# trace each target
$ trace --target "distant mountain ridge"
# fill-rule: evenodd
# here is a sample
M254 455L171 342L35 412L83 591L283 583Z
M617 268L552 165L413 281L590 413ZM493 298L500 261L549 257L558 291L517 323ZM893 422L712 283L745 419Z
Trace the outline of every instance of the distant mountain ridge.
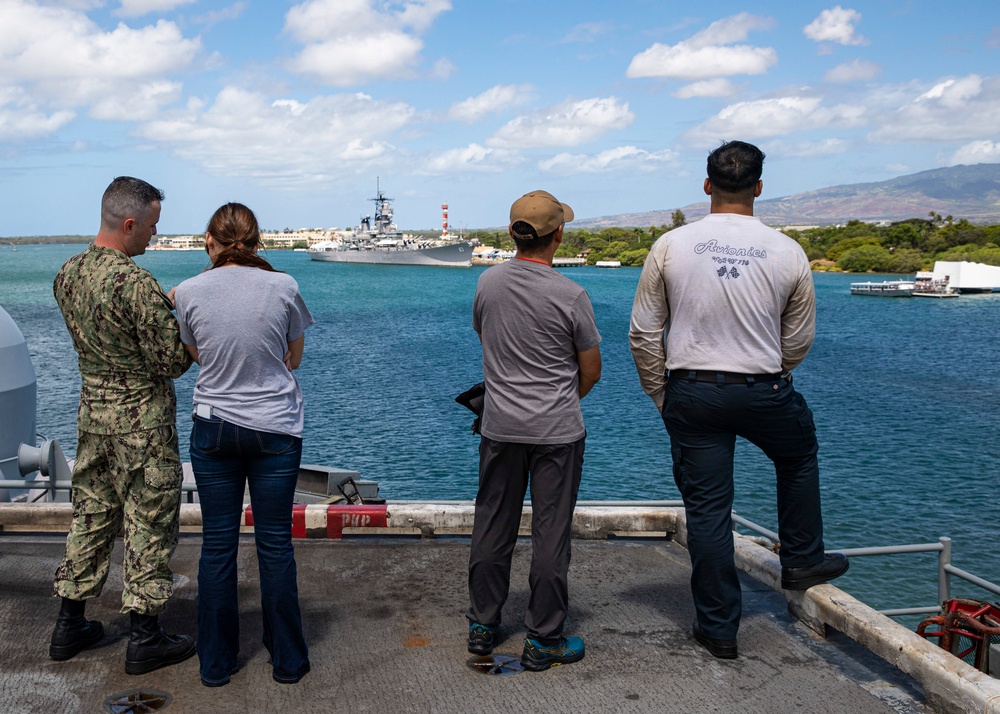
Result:
M879 182L842 185L773 199L757 200L754 211L765 223L776 226L841 224L850 220L875 221L898 221L910 218L927 218L930 211L975 223L1000 223L1000 164L975 164L932 169ZM573 227L588 228L669 225L674 208L661 210L576 220ZM707 215L709 208L708 201L680 207L689 222Z

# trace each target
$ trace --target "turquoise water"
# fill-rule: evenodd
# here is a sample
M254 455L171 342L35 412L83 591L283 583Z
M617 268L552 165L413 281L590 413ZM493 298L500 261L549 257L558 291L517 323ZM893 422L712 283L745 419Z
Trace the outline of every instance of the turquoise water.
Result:
M817 273L818 321L816 344L794 378L814 411L820 438L826 540L829 548L928 542L951 535L955 565L1000 583L1000 439L997 431L1000 397L997 338L1000 333L1000 294L941 300L850 297L848 284L858 276ZM469 433L471 414L453 402L454 396L481 379L479 343L471 327L471 303L480 269L417 268L318 263L303 254L277 250L269 255L276 267L294 275L317 322L307 333L304 361L297 374L307 401L304 461L360 470L363 478L377 480L388 499L472 499L476 489L477 439ZM628 319L639 270L576 268L565 272L589 291L603 338L604 377L583 404L589 439L580 498L588 500L678 499L670 474L668 440L652 402L641 392L627 345ZM0 302L24 331L39 380L38 430L73 453L79 380L71 344L51 294L51 281L62 262L83 246L0 247ZM878 608L932 606L936 597L936 561L933 554L854 559L850 573L838 582L849 592ZM737 449L737 512L774 530L774 481L771 463L745 442ZM207 266L204 253L150 253L137 259L168 288ZM182 416L191 399L196 367L176 383ZM955 583L954 593L985 599L983 591ZM187 438L181 416L182 454L186 460Z

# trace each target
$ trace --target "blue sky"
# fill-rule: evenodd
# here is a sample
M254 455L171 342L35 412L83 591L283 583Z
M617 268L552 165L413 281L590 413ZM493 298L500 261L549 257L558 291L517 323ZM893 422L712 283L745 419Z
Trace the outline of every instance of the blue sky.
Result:
M166 191L159 231L166 233L200 232L217 205L232 200L249 204L265 228L348 227L371 208L377 178L394 203L401 228L439 227L442 203L449 203L452 228L503 226L511 201L529 190L543 187L574 207L578 218L680 207L703 200L704 156L724 139L752 140L766 152L764 199L847 183L867 182L957 163L1000 162L1000 6L994 1L867 0L840 4L784 1L681 3L662 0L574 1L482 0L304 0L300 2L253 0L0 0L0 236L91 234L98 228L100 195L113 176L141 176Z

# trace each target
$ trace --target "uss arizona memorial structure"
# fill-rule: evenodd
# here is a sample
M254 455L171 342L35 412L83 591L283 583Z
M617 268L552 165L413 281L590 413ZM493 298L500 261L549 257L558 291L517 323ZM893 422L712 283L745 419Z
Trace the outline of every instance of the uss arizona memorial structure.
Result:
M961 293L983 293L1000 291L1000 267L965 261L938 261L934 264L932 278L937 281L945 281L949 287Z

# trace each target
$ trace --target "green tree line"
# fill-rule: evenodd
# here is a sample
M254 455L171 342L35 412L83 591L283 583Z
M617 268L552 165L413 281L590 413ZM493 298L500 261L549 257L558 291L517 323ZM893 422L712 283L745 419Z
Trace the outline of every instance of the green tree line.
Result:
M954 220L952 216L943 216L932 211L927 219L909 219L883 226L851 220L847 225L784 231L788 235L797 240L812 261L819 261L816 267L854 272L910 273L931 268L935 261L968 261L1000 266L1000 225L974 225L965 219Z
M975 262L1000 266L1000 225L973 225L969 221L931 212L927 219L915 218L884 225L853 220L843 225L782 231L802 246L815 269L854 272L908 273L931 268L936 260ZM585 256L589 265L601 260L619 260L623 266L642 266L650 248L661 235L687 223L684 214L680 210L673 212L671 225L626 228L614 227L592 230L565 228L563 242L556 255L560 257ZM507 234L497 231L472 231L468 237L507 250L514 250L514 244Z

